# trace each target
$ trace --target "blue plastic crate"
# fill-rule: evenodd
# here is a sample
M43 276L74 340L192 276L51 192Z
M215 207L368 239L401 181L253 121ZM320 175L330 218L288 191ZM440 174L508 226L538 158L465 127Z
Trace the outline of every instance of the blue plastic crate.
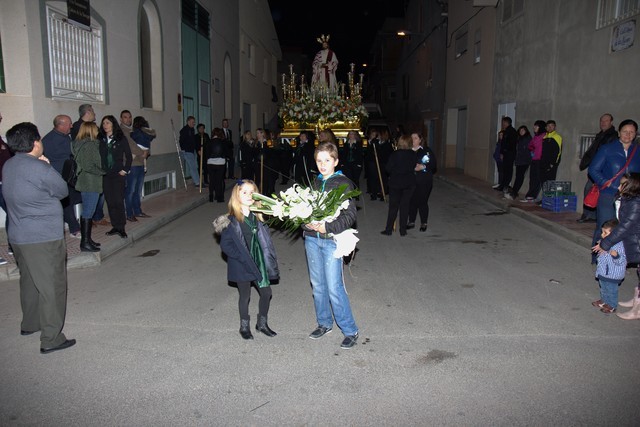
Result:
M561 196L547 197L543 197L542 202L542 208L548 210L555 212L566 212L571 211L575 212L577 209L577 196L573 195L563 195Z

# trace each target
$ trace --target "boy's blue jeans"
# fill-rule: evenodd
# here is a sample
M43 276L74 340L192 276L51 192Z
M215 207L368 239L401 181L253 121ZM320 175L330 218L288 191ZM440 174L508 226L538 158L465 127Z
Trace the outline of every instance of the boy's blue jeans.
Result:
M607 279L599 278L600 289L600 293L602 301L610 306L615 309L617 308L618 304L618 289L621 281L617 280L611 280Z
M318 325L329 328L333 328L333 317L345 336L352 336L359 332L352 314L348 296L345 289L343 278L342 257L334 259L333 254L336 248L336 244L333 239L324 239L317 237L305 236L304 240L309 273L312 286L317 321Z

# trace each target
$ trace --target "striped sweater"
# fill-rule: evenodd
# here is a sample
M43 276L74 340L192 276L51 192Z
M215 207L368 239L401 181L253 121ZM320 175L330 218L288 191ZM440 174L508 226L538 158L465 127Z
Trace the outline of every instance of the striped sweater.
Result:
M623 243L621 242L614 244L608 252L604 252L598 255L597 260L597 266L595 275L597 279L619 280L623 280L625 276L627 261ZM617 251L617 256L613 257L610 253L613 250Z

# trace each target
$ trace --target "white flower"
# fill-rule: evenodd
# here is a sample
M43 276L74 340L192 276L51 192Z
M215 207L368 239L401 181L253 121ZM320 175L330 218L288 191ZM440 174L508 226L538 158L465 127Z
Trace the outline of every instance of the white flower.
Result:
M307 203L302 202L290 207L289 215L292 216L290 217L304 219L310 217L313 212L313 208Z

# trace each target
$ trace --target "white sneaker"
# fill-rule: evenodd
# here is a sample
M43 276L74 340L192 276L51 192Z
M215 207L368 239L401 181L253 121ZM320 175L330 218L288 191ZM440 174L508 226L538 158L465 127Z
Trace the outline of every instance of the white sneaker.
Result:
M8 261L5 259L1 257L0 258L0 265L4 265L8 264Z
M509 193L504 193L504 198L510 200L514 200L514 197Z
M78 239L81 239L81 232L79 231L75 233L69 233L70 237Z
M491 187L494 189L496 189L500 187L500 184L496 184Z

